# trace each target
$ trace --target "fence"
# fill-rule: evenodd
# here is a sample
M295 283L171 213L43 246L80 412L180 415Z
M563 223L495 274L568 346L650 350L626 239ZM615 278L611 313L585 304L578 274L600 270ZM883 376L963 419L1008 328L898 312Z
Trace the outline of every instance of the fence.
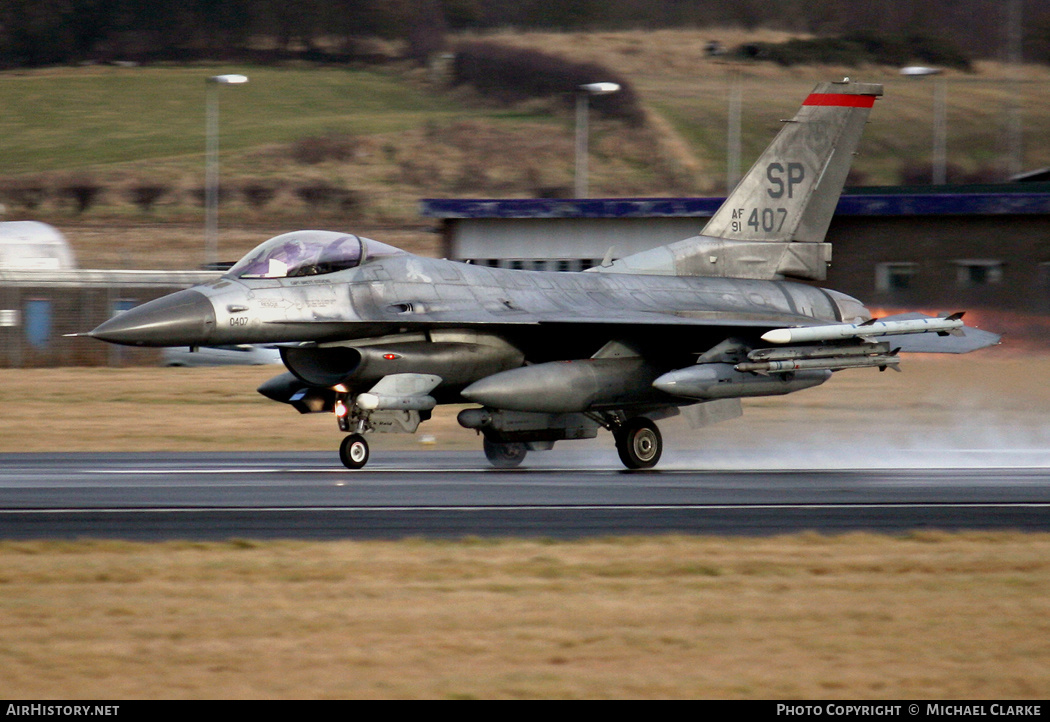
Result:
M64 272L0 271L0 368L102 365L149 365L159 362L158 350L115 346L92 339L66 335L87 332L118 313L168 293L216 278L219 274L214 272L122 271L73 270Z

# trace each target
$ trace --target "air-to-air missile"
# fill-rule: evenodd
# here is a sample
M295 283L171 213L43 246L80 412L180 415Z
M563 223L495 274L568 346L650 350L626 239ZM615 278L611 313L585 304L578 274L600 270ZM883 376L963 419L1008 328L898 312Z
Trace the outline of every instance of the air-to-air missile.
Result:
M871 320L860 324L830 324L792 328L782 328L770 330L760 337L765 342L778 344L816 342L862 337L873 337L891 335L901 335L934 332L944 336L963 327L962 317L964 313L960 312L943 318L926 318L892 321Z

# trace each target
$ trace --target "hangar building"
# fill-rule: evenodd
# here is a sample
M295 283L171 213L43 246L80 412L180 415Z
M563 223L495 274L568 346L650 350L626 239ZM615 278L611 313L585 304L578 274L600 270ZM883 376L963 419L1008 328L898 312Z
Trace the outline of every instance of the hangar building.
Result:
M1050 183L1020 183L989 186L955 186L932 188L854 188L841 197L826 240L834 244L833 261L824 285L856 296L871 306L935 310L980 307L1035 313L1050 313ZM578 270L600 264L609 252L614 259L698 234L723 198L637 199L604 199L422 200L421 214L439 220L445 257L500 267L552 270Z

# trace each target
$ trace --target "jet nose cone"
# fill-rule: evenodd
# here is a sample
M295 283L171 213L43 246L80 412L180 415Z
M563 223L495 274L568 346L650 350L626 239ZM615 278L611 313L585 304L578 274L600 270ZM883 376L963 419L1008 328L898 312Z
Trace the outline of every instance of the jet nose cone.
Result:
M118 344L145 346L192 346L205 344L215 327L216 319L213 305L205 295L193 290L182 290L126 311L105 322L89 333L91 337Z

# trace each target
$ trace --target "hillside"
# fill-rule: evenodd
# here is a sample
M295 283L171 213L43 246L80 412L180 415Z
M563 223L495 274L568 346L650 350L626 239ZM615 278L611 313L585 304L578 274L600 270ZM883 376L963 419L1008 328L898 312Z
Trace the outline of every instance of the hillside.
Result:
M521 197L572 193L574 116L558 98L500 107L464 88L450 89L425 70L394 65L371 69L299 66L238 68L194 65L180 66L62 68L0 73L0 198L8 219L34 218L59 226L72 241L82 266L173 268L197 265L201 256L205 78L219 72L243 72L252 78L247 86L223 89L221 99L222 256L231 260L270 235L295 227L318 226L350 229L425 253L436 251L436 238L416 210L421 197ZM646 32L497 34L484 38L600 64L629 79L641 99L647 121L640 129L597 118L592 121L590 181L591 196L715 195L725 191L728 110L732 86L740 87L743 167L750 163L816 82L847 75L886 86L855 162L854 181L868 185L898 184L906 167L929 165L935 83L945 83L950 162L958 173L983 178L1003 173L1009 111L1017 102L1025 130L1023 168L1050 166L1050 68L1026 65L1016 80L1011 69L985 62L972 73L949 72L930 82L902 78L896 68L779 67L768 63L741 63L706 57L704 47L713 38L731 47L747 40L774 41L788 36L770 32L670 30Z

